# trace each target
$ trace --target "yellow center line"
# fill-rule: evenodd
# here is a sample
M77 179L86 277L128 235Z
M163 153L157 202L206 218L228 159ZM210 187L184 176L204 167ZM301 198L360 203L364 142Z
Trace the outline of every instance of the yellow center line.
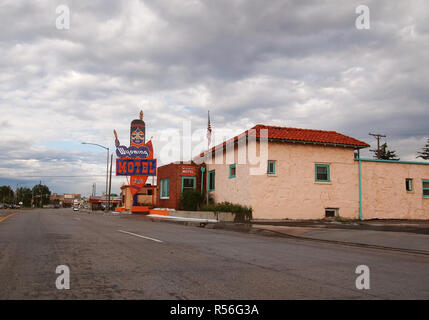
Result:
M13 216L19 212L14 212L16 213L13 213L7 216L0 218L0 223Z

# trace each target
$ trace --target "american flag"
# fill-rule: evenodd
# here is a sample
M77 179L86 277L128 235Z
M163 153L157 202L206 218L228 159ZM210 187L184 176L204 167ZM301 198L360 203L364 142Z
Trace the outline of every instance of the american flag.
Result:
M208 145L209 147L211 143L212 127L211 129L210 119L210 115L208 110L208 122L207 133Z

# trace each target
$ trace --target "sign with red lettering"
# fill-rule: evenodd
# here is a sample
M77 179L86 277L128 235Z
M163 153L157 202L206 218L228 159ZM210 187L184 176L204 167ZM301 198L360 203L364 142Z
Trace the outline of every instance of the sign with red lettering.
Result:
M196 170L194 166L189 166L183 165L181 169L181 175L184 176L195 176L196 174Z
M134 176L138 175L147 176L156 176L156 159L116 159L116 176Z
M143 113L141 110L139 119L136 119L131 122L130 131L130 146L128 147L120 144L116 131L114 130L116 150L117 159L116 162L116 176L130 176L130 182L131 192L133 196L144 186L147 180L148 176L156 176L156 159L153 158L153 148L151 140L145 143L145 124L143 120Z

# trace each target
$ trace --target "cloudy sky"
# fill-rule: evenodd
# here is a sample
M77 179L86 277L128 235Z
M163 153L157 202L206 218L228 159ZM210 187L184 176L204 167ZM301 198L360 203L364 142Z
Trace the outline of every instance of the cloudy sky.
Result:
M369 132L386 134L389 146L404 160L415 160L416 153L429 137L429 26L427 1L282 1L227 0L205 1L190 0L146 1L127 0L73 1L34 1L0 0L0 185L31 186L40 180L56 192L90 193L93 181L97 183L97 192L104 190L105 151L97 147L82 145L81 141L94 142L114 148L113 128L117 130L121 142L128 143L130 121L138 117L140 109L144 110L148 138L152 136L155 149L159 151L183 130L183 123L190 126L197 146L199 139L204 143L208 108L217 139L243 131L258 123L295 127L334 130L376 145L374 138L367 136ZM370 30L360 30L355 27L356 7L363 4L370 8ZM55 12L59 5L67 5L70 10L70 29L57 29L56 24L59 14ZM112 190L117 192L124 179L114 177ZM169 157L160 155L161 164L171 160L173 152Z

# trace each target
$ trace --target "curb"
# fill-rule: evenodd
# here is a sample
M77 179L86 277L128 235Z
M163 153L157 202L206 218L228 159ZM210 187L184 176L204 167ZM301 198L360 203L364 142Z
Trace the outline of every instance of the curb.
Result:
M185 221L170 219L164 218L152 217L149 215L142 215L138 217L140 218L148 221L155 222L162 222L176 224L188 226L192 226L203 227L208 226L206 225L211 224L213 225L215 223L205 222L201 222Z

